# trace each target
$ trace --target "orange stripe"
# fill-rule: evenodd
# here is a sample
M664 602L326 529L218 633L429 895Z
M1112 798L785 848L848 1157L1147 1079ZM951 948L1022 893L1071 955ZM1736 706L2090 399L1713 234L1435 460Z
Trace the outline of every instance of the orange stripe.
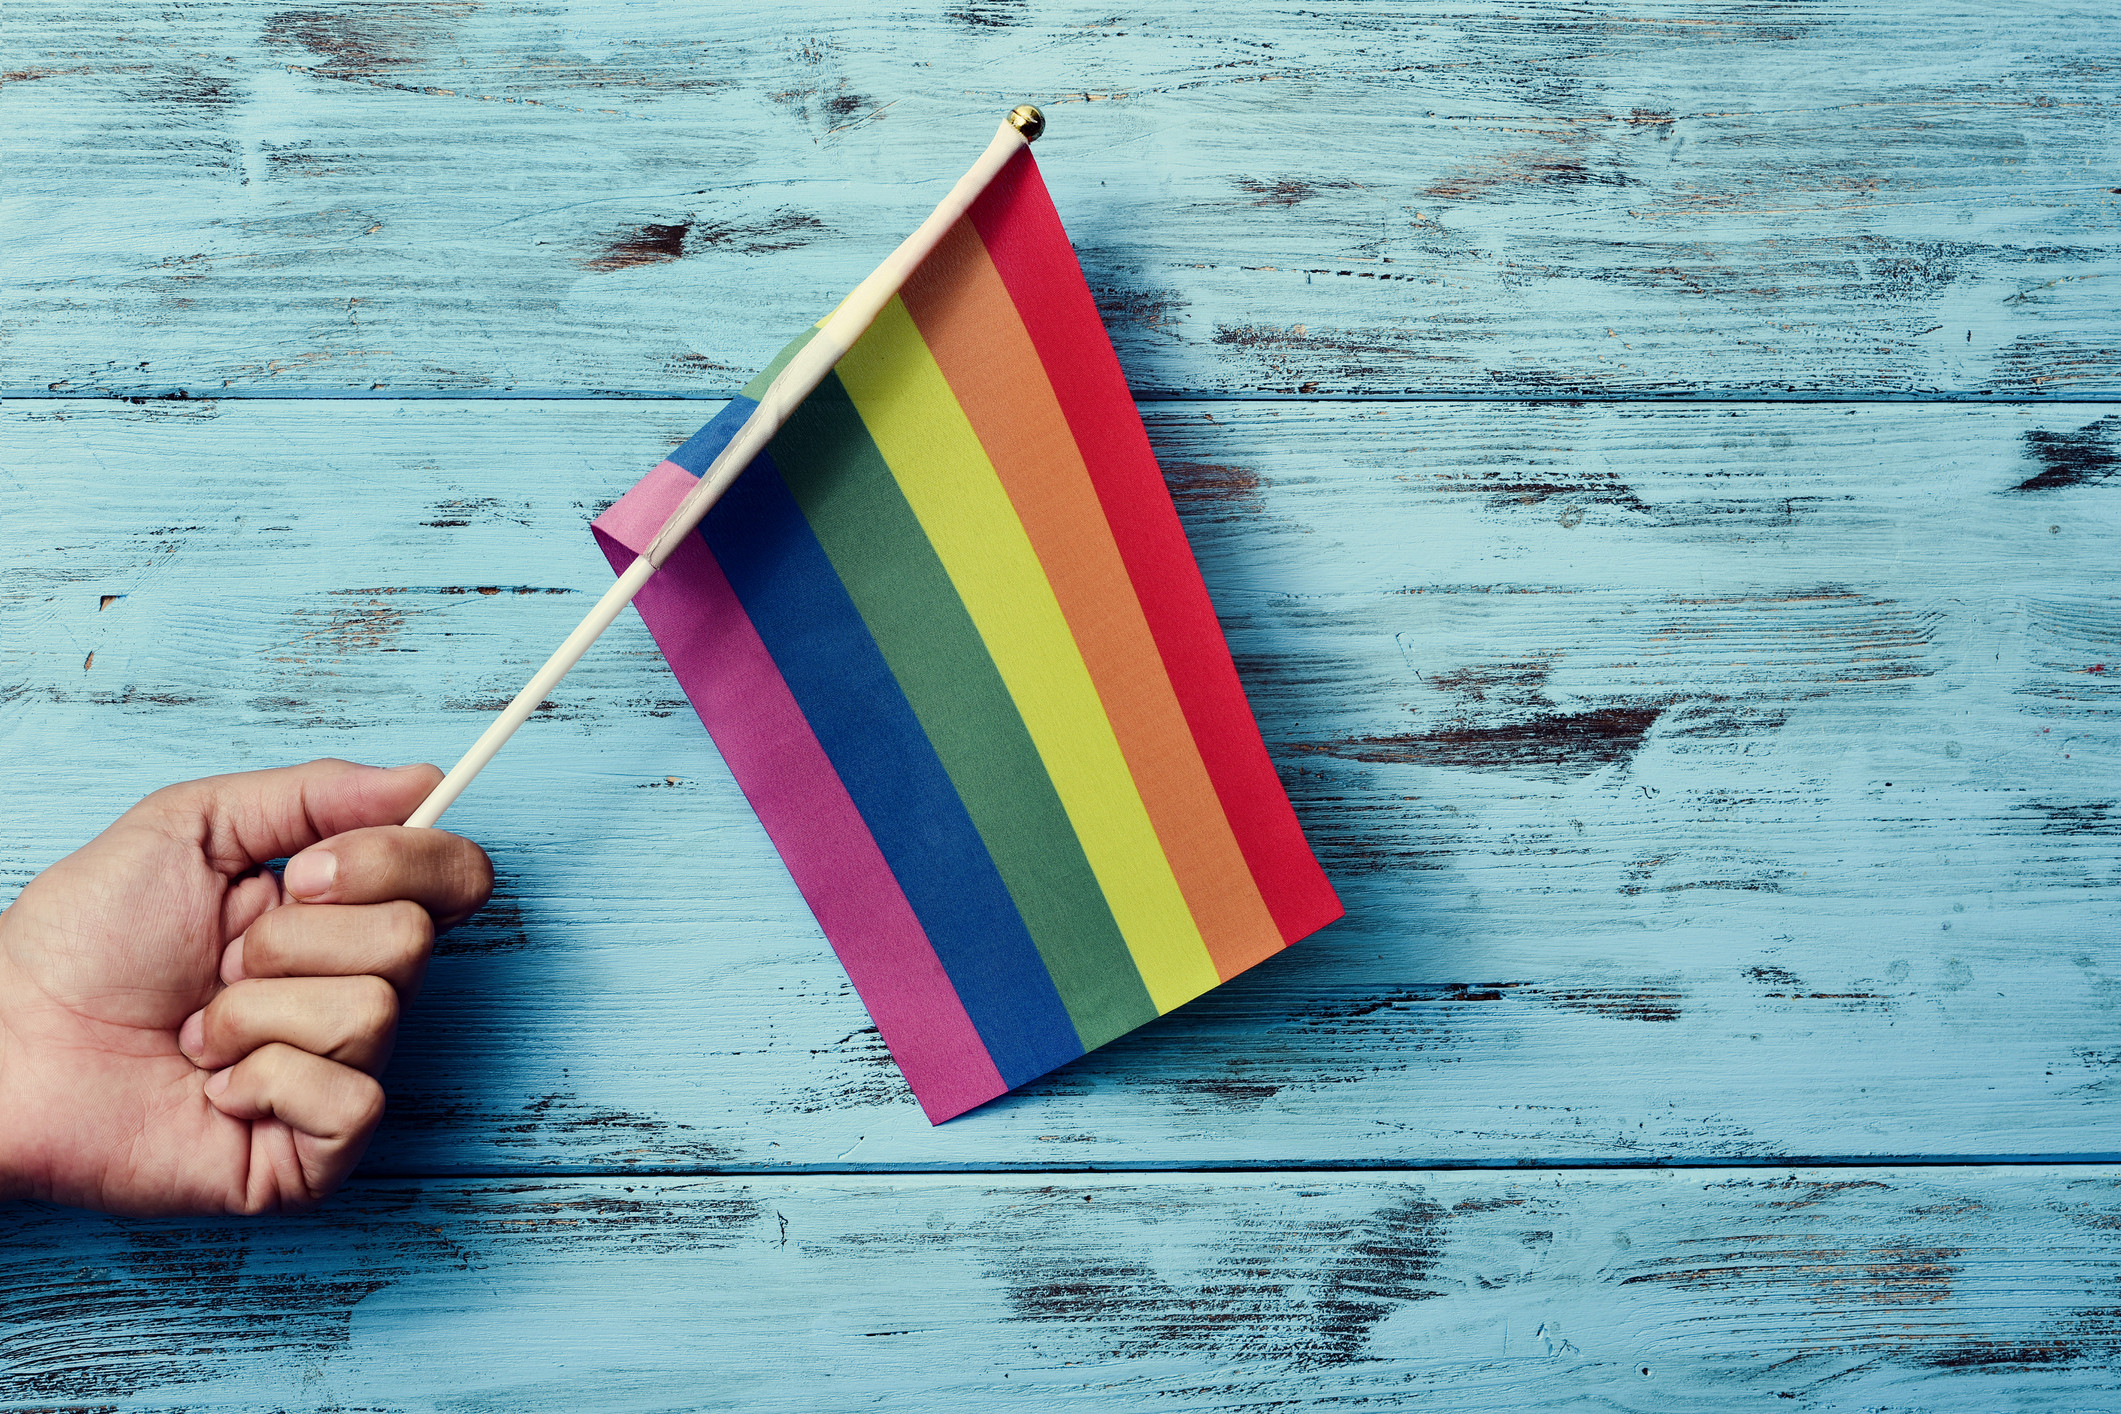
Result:
M906 283L900 295L1010 496L1080 650L1146 809L1219 976L1225 980L1286 946L1230 828L1190 732L1076 443L1020 316L974 227L961 220Z

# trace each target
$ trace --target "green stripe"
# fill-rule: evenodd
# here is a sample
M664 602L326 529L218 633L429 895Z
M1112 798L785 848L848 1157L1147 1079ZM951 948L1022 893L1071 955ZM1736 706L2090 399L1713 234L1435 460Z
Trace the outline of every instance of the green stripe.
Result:
M817 334L819 326L814 325L801 333L784 347L765 368L760 371L741 391L741 395L755 401L759 400L772 381L805 345Z
M915 711L1007 886L1087 1050L1155 1018L1157 1012L1028 730L966 609L836 374L827 378L773 441L771 454Z

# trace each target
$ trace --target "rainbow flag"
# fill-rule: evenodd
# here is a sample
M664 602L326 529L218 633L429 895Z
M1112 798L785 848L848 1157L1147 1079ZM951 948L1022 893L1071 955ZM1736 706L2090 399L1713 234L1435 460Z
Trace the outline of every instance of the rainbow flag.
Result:
M805 896L931 1122L955 1116L1172 1010L1340 916L1341 906L1308 847L1256 728L1201 578L1092 298L1029 151L1018 154L634 602ZM800 338L732 403L594 522L613 569L622 571L742 423Z

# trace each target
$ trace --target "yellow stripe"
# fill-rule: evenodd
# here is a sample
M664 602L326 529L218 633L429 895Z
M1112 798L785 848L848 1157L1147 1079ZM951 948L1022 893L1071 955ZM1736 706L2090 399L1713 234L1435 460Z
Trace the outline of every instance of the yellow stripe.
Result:
M1151 822L1079 650L1005 489L902 301L895 297L837 368L842 381L977 627L1029 731L1155 1006L1163 1013L1217 985L1218 975Z

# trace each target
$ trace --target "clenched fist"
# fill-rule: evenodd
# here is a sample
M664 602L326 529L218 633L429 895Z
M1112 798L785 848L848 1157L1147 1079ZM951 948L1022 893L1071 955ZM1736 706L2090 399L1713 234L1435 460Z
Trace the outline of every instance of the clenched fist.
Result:
M491 893L491 864L477 844L441 831L400 826L441 777L431 765L382 769L327 759L292 768L215 777L167 787L146 797L91 842L41 873L0 916L0 1197L30 1197L127 1214L252 1213L306 1207L335 1189L357 1161L385 1106L379 1081L401 1009L417 992L436 934L478 910ZM266 866L287 857L283 876Z

